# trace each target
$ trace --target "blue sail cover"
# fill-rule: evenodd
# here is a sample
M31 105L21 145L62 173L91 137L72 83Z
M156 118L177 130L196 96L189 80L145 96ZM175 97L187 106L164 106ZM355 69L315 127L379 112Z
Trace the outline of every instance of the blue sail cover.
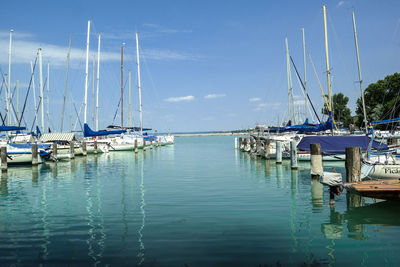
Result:
M297 146L298 149L302 151L310 151L310 143L319 143L321 146L321 152L324 154L345 154L346 147L361 147L361 149L364 153L366 151L370 142L370 138L367 136L304 136ZM373 141L372 148L379 150L388 150L388 145Z
M308 119L304 124L300 125L296 125L283 127L281 130L283 132L291 131L295 131L303 133L317 132L324 131L328 130L333 129L333 124L332 119L330 116L327 121L323 123L313 126L308 125Z
M32 144L30 143L20 143L22 144L16 143L10 143L7 145L9 145L16 148L25 149L30 149L32 148ZM37 144L38 149L42 149L46 150L46 149L50 148L51 145L49 144Z
M84 137L85 137L104 136L114 134L118 134L125 133L126 131L125 129L121 130L105 131L107 130L95 131L94 131L91 129L90 128L86 122L84 125Z
M0 131L16 131L25 130L26 128L26 127L10 126L0 126Z

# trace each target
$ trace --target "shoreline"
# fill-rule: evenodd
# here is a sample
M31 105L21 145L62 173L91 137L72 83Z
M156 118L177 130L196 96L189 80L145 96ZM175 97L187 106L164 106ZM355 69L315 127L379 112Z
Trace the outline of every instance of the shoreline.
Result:
M234 136L247 135L250 133L242 132L235 133L229 132L223 133L187 133L177 134L173 134L174 137L193 137L210 136Z

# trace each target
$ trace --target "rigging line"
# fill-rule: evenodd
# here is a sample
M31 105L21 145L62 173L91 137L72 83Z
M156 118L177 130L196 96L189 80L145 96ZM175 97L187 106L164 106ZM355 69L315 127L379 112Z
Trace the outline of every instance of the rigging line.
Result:
M306 91L305 87L301 78L299 74L295 64L292 57L290 55L290 58L294 68L297 75L297 77L301 83L301 85L304 91L304 93L307 97L308 101L309 101L316 116L320 124L321 122L321 121L319 117L311 100L307 92Z
M77 111L76 106L74 101L72 101L73 103L74 109L77 116L77 118L81 128L82 133L83 131L83 129L81 121L79 117L79 115Z
M114 122L116 117L119 110L119 109L121 102L121 97L120 97L117 107L117 108L114 115L112 123L113 126L114 124ZM127 78L124 83L124 84L123 88L125 89L127 81ZM125 93L125 90L124 91Z
M20 117L18 126L20 126L20 124L24 114L27 102L28 97L30 90L34 75L35 67L36 67L37 57L36 57L35 61L31 75L31 76L28 88L25 99L23 107L21 114L21 117Z
M307 51L308 55L313 68L315 74L320 88L322 93L323 99L324 97L325 104L329 111L331 112L331 108L328 102L327 101L326 97L322 88L322 86L318 76L313 62L310 54L307 49ZM334 118L332 115L332 120L334 125L337 132L338 134L339 132Z
M36 108L35 113L34 120L33 120L30 132L34 131L33 130L33 128L35 124L37 117L38 112L42 99L43 98L39 98L39 102L37 108L35 107Z

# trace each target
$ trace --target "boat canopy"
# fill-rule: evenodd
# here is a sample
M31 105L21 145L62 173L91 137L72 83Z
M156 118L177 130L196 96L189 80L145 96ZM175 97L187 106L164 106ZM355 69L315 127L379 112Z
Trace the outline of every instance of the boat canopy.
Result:
M25 130L26 128L27 127L11 126L0 126L0 131L16 131Z
M76 138L75 133L44 133L41 137L41 141L45 143L46 142L63 141L67 142L76 141Z
M365 152L368 148L371 139L367 136L304 136L297 146L298 149L302 151L310 151L310 144L315 143L319 143L321 146L321 150L322 154L344 154L347 147L361 147L362 152ZM388 145L373 141L372 148L379 150L388 150Z
M316 125L309 125L308 123L308 119L306 120L304 124L299 125L287 126L282 128L281 131L282 132L295 131L302 133L319 132L333 129L334 127L333 122L331 117L329 116L328 120L326 122Z
M126 131L125 129L119 130L108 131L106 130L94 131L91 129L90 128L86 122L84 125L84 137L88 137L103 136L114 134L118 134L125 133Z

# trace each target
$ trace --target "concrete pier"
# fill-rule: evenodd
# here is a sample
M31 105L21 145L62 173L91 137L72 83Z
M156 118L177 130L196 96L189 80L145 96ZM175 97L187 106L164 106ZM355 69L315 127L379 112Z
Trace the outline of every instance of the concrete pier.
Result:
M297 148L296 141L291 141L290 144L290 153L291 165L291 169L294 170L298 169L297 154Z
M282 145L281 141L276 141L276 164L282 164Z

